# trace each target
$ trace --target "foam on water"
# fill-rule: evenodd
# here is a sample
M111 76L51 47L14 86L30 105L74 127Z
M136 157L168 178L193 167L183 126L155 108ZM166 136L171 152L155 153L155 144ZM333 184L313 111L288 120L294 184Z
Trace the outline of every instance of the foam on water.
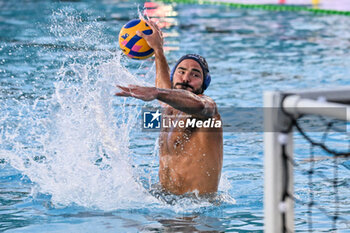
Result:
M34 183L36 188L35 192L50 194L52 203L65 206L74 203L81 206L107 209L126 208L150 201L155 202L152 198L133 177L133 172L129 156L129 140L130 130L135 123L138 113L137 107L125 107L125 99L113 97L116 91L115 84L143 84L121 65L119 53L111 54L105 49L96 49L93 45L100 45L103 37L101 30L92 23L83 23L82 17L74 12L63 10L53 14L53 23L50 29L56 40L56 44L67 42L74 47L79 47L78 51L64 54L61 67L54 83L54 91L52 95L17 101L8 101L9 105L17 105L17 112L11 116L4 116L3 121L16 122L18 124L7 128L3 134L1 145L7 145L7 150L3 148L2 153L12 166L20 171Z
M114 96L117 84L125 85L129 84L150 85L132 74L122 65L120 52L113 53L103 46L104 42L102 30L96 21L91 22L84 20L80 14L69 9L53 12L52 19L51 32L57 45L63 44L75 50L61 53L61 58L62 64L55 78L53 92L44 96L38 96L33 99L10 99L4 102L1 120L1 154L10 164L33 182L33 196L40 192L51 196L51 202L56 206L68 206L74 204L85 207L107 210L139 208L155 205L160 208L170 208L148 193L142 185L138 176L147 174L135 173L130 157L131 153L129 148L131 129L137 124L140 109L137 105L138 100L130 98L118 98ZM211 205L209 202L197 203L185 198L172 207L176 211L182 211L190 206L190 210ZM219 189L228 194L230 188L229 181L224 179ZM235 201L228 195L224 200L231 203ZM47 51L53 53L60 53L56 51Z

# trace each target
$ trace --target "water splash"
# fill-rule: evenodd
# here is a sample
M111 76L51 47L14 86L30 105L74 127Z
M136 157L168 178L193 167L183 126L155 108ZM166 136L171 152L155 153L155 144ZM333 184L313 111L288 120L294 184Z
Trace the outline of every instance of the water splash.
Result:
M33 183L33 194L42 193L52 196L50 200L55 206L68 206L74 204L85 207L107 210L124 209L145 207L170 208L177 212L189 212L205 207L211 207L211 203L206 201L194 202L192 198L180 198L170 197L177 200L175 204L170 206L149 194L144 187L139 176L145 176L141 179L151 181L155 173L136 173L131 160L130 141L131 130L137 122L140 111L139 101L131 98L114 98L117 84L125 85L129 84L150 85L146 80L152 75L153 70L147 73L142 81L128 71L122 64L121 52L112 52L102 45L108 45L103 30L97 21L90 20L88 15L83 15L71 9L64 9L53 13L50 31L53 36L54 44L51 51L42 51L56 57L61 64L54 79L52 91L44 95L31 98L12 98L7 100L2 107L0 139L1 145L1 156L24 175L28 177ZM224 180L219 188L228 194L229 182ZM229 202L233 200L223 199Z
M53 204L66 206L74 203L81 206L103 209L110 209L134 207L148 200L152 203L154 200L135 179L129 155L129 137L132 126L136 123L139 111L135 100L130 99L127 106L123 98L115 98L116 84L145 84L129 72L121 63L121 57L119 53L112 53L105 49L97 48L103 41L104 36L101 29L94 22L90 22L81 15L71 10L61 10L53 13L51 31L54 36L56 49L63 44L67 47L74 48L69 51L58 51L61 55L62 64L55 79L53 93L31 99L18 100L14 99L7 101L7 113L2 118L1 154L12 166L20 171L25 175L35 184L36 192L50 194Z

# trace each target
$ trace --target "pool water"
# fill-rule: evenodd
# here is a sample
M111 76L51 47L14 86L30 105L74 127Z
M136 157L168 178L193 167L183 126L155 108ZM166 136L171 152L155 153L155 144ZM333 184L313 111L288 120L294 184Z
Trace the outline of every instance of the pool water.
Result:
M144 1L83 0L79 1L0 1L0 162L0 231L23 232L263 232L263 133L226 131L224 135L224 160L219 192L219 203L183 197L173 197L171 204L153 196L147 191L157 180L158 162L157 133L141 131L141 106L157 106L157 102L145 103L137 100L113 97L117 84L153 85L155 71L154 60L136 61L123 57L117 45L117 36L121 27L131 19L139 17L139 12L143 12ZM286 90L350 85L350 58L347 51L350 47L350 17L331 15L315 15L304 12L272 12L260 10L230 8L222 6L159 3L157 8L148 8L148 14L159 18L164 31L166 55L171 67L184 53L198 53L207 58L213 82L205 93L214 99L220 108L251 107L263 107L262 97L264 90ZM338 162L342 181L339 187L341 215L350 220L348 201L349 166L345 159ZM296 232L307 232L307 206L296 206L295 214ZM334 189L317 179L318 193L325 208L334 208L327 197ZM313 226L317 232L328 232L332 224L327 216L316 213ZM300 198L307 197L307 178L297 173L295 189ZM309 146L298 136L296 154L304 155ZM323 173L332 172L332 161L328 161L318 166ZM338 222L338 232L346 232L350 227L348 222Z

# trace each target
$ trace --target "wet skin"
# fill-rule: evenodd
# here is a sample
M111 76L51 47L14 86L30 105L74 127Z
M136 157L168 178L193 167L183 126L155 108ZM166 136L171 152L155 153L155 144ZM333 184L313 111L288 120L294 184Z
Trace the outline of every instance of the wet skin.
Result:
M191 128L193 127L184 128L178 127L162 128L159 141L160 147L160 160L159 177L163 188L175 194L182 194L197 191L201 194L213 193L217 191L221 172L223 155L222 136L222 128L209 130L204 128ZM193 92L200 92L203 81L201 66L195 61L190 59L186 59L180 63L175 71L174 76L173 85L175 89L182 89ZM196 114L191 115L170 106L163 110L163 118L169 118L166 116L173 116L172 121L191 119L195 118L206 121L207 117ZM213 112L211 118L219 120L221 119L215 105L207 111ZM198 95L198 97L207 101L213 102L210 98L203 95Z
M223 157L223 142L222 127L214 128L209 130L202 127L179 127L178 125L167 128L161 128L159 144L160 145L159 178L162 188L171 193L179 195L192 192L198 193L199 195L217 193L221 173ZM163 38L160 30L153 21L148 23L154 32L150 35L145 35L139 32L138 35L144 37L148 43L155 51L156 75L155 87L145 87L132 85L127 87L117 86L122 90L115 95L137 98L146 101L159 100L162 107L162 118L166 119L170 117L173 121L190 119L205 120L211 118L214 120L221 120L215 102L210 98L202 94L203 75L203 71L200 65L195 60L189 59L183 60L177 67L174 73L173 79L173 83L170 82L170 70L163 51Z

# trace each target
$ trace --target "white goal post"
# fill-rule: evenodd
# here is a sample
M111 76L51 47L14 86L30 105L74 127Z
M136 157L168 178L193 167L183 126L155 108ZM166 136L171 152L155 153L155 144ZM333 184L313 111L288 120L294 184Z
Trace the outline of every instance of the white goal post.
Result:
M279 233L283 232L283 213L285 222L284 226L288 229L288 232L294 232L294 203L291 198L287 198L282 203L283 190L284 168L282 162L282 144L284 144L288 155L293 156L293 129L288 129L291 119L287 114L293 115L296 119L300 114L308 114L325 116L341 120L350 121L350 87L347 88L310 91L273 92L269 91L264 93L264 188L264 231L267 233ZM289 193L293 194L293 167L291 163L287 163L288 175L289 180L287 189Z

